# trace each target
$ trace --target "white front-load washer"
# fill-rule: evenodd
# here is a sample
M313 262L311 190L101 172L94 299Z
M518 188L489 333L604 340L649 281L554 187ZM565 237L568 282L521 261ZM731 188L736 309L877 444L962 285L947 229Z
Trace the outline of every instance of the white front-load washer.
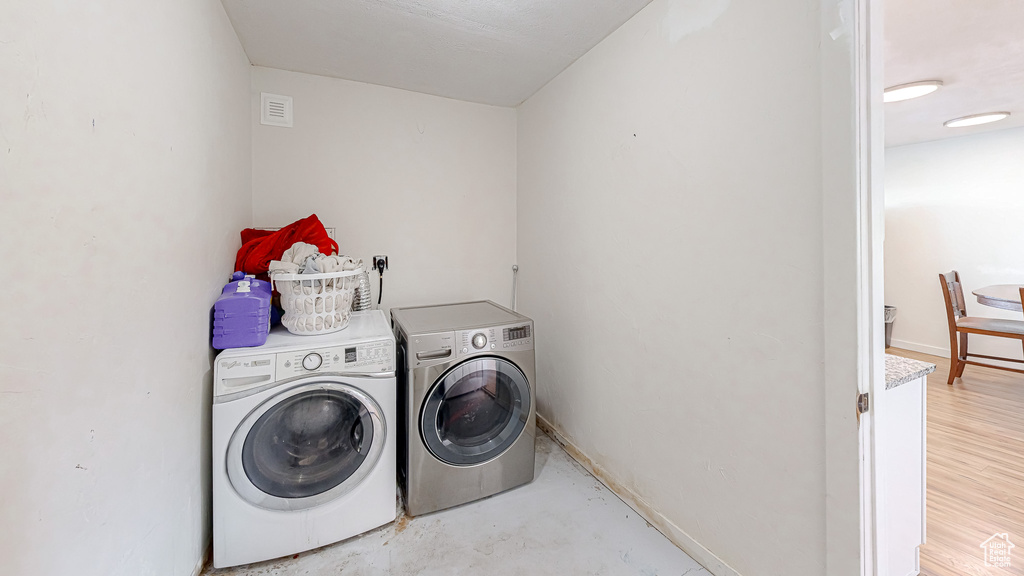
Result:
M354 312L346 330L321 336L298 336L276 327L261 347L223 350L216 358L212 415L213 563L217 569L281 557L343 540L393 521L396 516L396 406L395 339L382 311Z

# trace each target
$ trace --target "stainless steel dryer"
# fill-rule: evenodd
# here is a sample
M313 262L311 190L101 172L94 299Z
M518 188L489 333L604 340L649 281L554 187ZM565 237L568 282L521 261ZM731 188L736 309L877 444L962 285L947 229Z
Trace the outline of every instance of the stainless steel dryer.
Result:
M397 344L399 420L399 478L408 514L414 516L466 503L531 482L534 477L535 443L535 372L534 327L532 320L487 300L447 305L392 309L392 318Z

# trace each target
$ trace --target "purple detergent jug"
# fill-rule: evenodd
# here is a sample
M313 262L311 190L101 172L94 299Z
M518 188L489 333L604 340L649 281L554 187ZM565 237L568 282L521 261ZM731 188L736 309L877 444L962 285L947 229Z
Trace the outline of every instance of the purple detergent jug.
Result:
M272 290L270 282L256 279L254 275L247 275L242 272L234 272L229 283L226 284L222 290L222 295L230 292L234 292L237 288L239 282L248 282L251 290L262 291L269 295L271 294Z
M214 307L213 330L213 340L212 344L215 349L221 349L260 346L266 342L270 326L270 303L271 299L269 283L256 280L242 279L228 283L223 290Z

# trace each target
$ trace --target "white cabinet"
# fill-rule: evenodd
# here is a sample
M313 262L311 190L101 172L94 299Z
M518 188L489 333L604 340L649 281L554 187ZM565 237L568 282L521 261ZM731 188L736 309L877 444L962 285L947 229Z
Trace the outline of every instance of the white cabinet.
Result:
M921 366L917 371L901 372L891 381L887 372L887 388L880 393L886 395L874 403L875 449L878 510L880 517L875 520L880 534L877 542L878 576L911 576L919 573L919 548L925 541L926 463L926 420L927 374L934 370L934 365L918 362ZM904 368L908 359L899 359Z

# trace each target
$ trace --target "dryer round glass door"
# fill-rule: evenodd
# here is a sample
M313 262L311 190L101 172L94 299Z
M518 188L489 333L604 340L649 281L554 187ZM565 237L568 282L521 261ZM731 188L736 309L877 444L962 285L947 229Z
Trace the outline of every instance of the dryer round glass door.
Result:
M521 370L511 362L495 357L479 357L459 364L448 371L434 384L424 403L420 421L422 437L429 450L441 461L458 466L467 466L482 463L497 457L512 445L523 432L530 413L531 397L529 382Z
M228 476L236 491L249 502L264 508L280 510L298 510L314 507L341 496L356 486L373 468L381 455L386 433L380 407L368 396L358 389L340 382L319 379L294 386L267 399L249 414L232 436L228 449Z

